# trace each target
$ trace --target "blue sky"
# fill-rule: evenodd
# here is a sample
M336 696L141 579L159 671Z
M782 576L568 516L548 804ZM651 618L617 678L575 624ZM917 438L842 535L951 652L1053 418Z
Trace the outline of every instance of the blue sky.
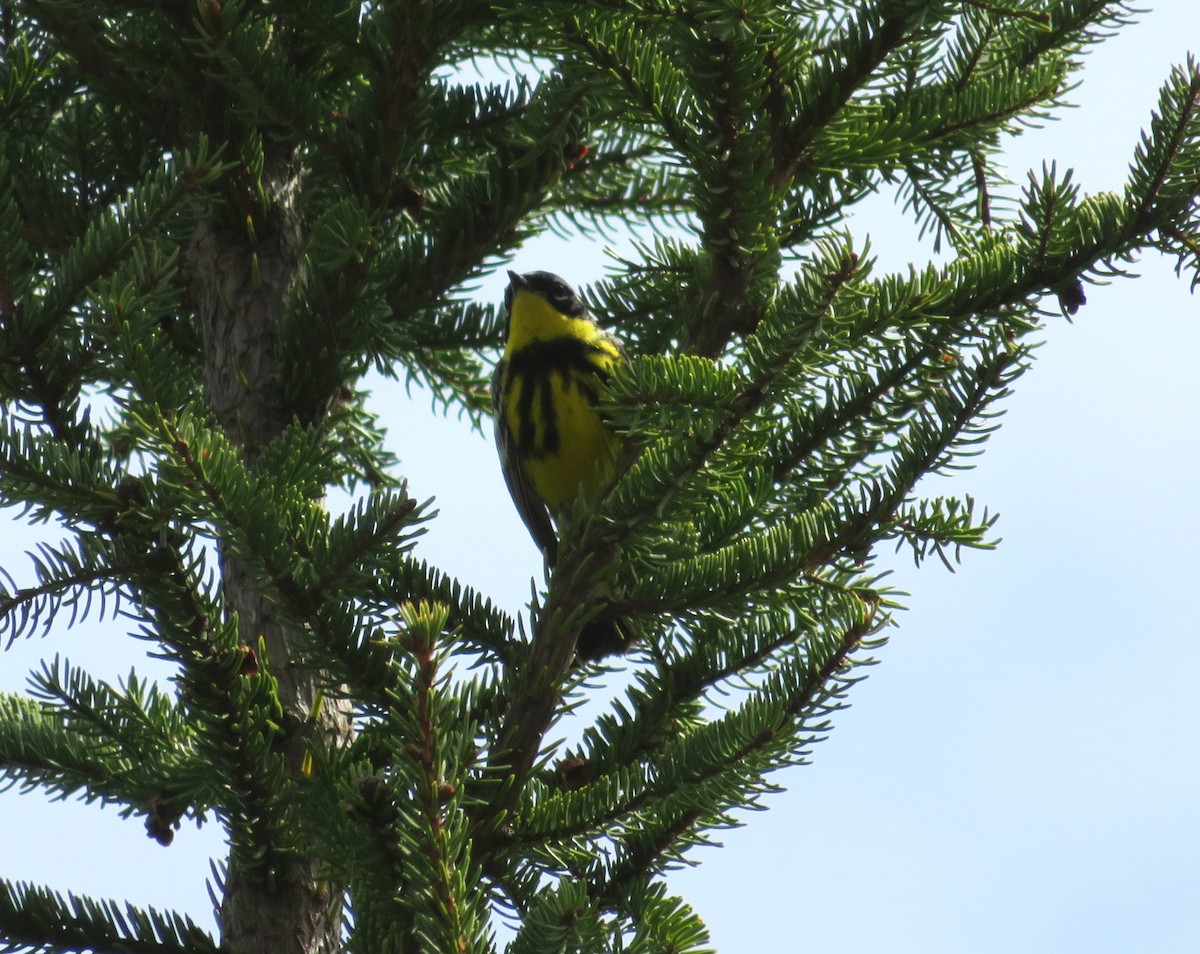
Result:
M1200 816L1195 809L1200 757L1200 644L1194 606L1200 575L1197 435L1200 431L1200 306L1167 262L1153 256L1137 264L1141 278L1088 289L1089 302L1073 323L1050 321L1035 368L1021 380L979 465L947 485L1001 512L999 550L969 554L955 575L933 564L918 572L897 556L894 584L912 595L869 680L856 687L830 738L814 748L812 765L775 776L788 790L696 858L703 865L672 874L671 886L699 909L724 954L770 950L905 954L1094 953L1190 954L1200 948ZM185 828L167 850L146 838L139 819L11 791L0 796L0 875L186 911L202 923L212 923L205 888L209 857L222 851L217 827ZM525 603L539 560L506 495L490 439L383 384L376 393L416 497L437 496L441 515L422 542L423 555L516 611ZM1086 192L1118 188L1168 67L1200 47L1200 17L1190 0L1151 0L1141 21L1092 53L1071 111L1014 142L1009 165L1014 178L1050 159L1074 168ZM117 679L133 665L168 676L165 666L143 662L146 645L121 639L119 625L90 621L65 633L21 642L0 657L0 688L19 689L41 655L61 654L106 678ZM930 255L887 203L876 203L849 224L858 237L870 234L883 271ZM518 269L548 268L584 285L607 267L602 247L552 238L523 251L512 263ZM42 529L11 525L0 543L0 564L17 570ZM499 296L498 279L481 287L480 297Z

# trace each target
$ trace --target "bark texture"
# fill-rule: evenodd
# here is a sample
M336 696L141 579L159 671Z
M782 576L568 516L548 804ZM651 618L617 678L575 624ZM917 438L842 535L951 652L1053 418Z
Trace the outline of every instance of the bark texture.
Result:
M230 438L241 447L246 462L253 466L263 446L280 433L294 416L284 400L277 360L277 336L292 288L300 274L301 230L293 207L298 181L289 169L267 180L275 205L250 227L229 226L218 214L198 223L184 259L190 298L201 326L206 400ZM341 948L342 889L323 876L321 858L311 851L284 853L282 863L267 871L254 859L241 857L231 851L220 917L223 949L231 954L333 954ZM326 697L314 715L322 679L297 652L301 637L283 621L242 562L221 547L222 589L228 614L236 614L243 644L254 646L263 638L270 672L278 681L280 702L284 711L282 749L289 775L299 775L305 754L318 737L347 737L350 731L350 713L337 699Z

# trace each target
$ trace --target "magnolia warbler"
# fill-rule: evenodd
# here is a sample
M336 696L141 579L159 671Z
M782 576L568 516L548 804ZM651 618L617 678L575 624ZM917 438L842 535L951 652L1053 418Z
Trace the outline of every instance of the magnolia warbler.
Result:
M582 491L592 495L614 478L623 446L622 438L609 428L595 408L601 383L626 359L619 341L594 323L576 292L558 276L541 270L522 274L509 271L510 283L506 291L507 343L492 380L495 436L505 480L520 515L551 568L557 559L557 537L552 521L569 510ZM578 636L577 653L581 659L597 659L628 647L617 623L602 616L587 624Z

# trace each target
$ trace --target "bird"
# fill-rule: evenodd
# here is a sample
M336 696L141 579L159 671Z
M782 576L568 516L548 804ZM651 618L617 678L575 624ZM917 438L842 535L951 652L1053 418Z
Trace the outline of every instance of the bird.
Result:
M583 493L593 497L616 477L625 442L605 421L596 407L604 381L628 360L619 339L597 326L577 292L559 276L546 271L510 272L505 297L506 343L492 380L495 439L506 484L522 519L551 569L557 562L558 540L555 524ZM583 626L575 652L581 660L595 660L629 648L622 625L602 614Z

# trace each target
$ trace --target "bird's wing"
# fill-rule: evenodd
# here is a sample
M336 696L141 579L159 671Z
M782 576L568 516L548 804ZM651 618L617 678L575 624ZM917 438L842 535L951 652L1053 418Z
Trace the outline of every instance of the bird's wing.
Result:
M492 381L493 405L493 416L495 439L504 476L510 494L523 521L551 567L555 564L557 552L557 539L547 508L538 496L515 451L509 426L502 407L502 386L505 364L502 359L497 364Z

